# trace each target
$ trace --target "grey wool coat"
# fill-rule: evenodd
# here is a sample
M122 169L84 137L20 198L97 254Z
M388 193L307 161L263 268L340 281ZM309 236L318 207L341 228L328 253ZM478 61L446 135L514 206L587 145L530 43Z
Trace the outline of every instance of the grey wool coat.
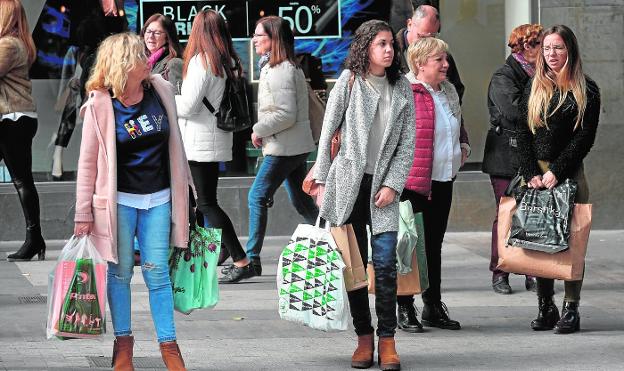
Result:
M340 76L330 94L325 113L323 127L319 144L314 179L325 183L325 192L319 215L334 225L343 225L352 212L364 173L370 129L376 112L380 96L361 76L356 76L350 92L349 83L351 72L346 69ZM415 119L413 94L409 82L402 76L394 85L388 123L383 136L381 150L373 175L370 205L371 211L372 235L398 230L399 210L398 204L408 173L413 161L415 128ZM382 186L390 187L398 193L392 203L382 208L375 207L374 196ZM342 133L340 150L332 163L330 157L330 148L332 135L341 124Z

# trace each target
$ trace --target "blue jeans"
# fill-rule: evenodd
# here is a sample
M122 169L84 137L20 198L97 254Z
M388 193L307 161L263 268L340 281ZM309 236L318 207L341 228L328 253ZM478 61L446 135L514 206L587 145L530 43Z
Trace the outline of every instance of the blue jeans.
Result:
M314 224L318 215L318 209L311 197L302 191L301 187L306 174L306 160L308 153L294 156L265 156L248 194L249 222L249 237L246 247L247 256L251 259L258 258L263 245L263 241L265 236L268 216L268 209L273 203L273 197L280 185L284 182L290 200L297 211L309 224Z
M134 259L134 241L136 236L140 250L142 274L149 291L149 299L152 318L156 331L159 343L172 341L176 340L176 335L173 311L173 297L168 264L171 217L171 202L146 210L138 209L118 204L117 220L118 224L118 264L108 263L108 285L107 290L109 304L115 336L126 336L132 334L131 325L131 292L130 283L133 275Z
M393 337L397 326L396 309L397 278L396 257L397 231L376 234L371 236L372 260L375 272L375 310L378 318L377 335L381 337ZM368 239L366 226L371 225L370 204L372 180L372 175L365 174L362 180L357 198L350 216L345 224L352 224L359 249L363 262L368 262ZM358 336L372 334L374 330L372 326L372 321L368 297L368 287L347 292L355 331Z

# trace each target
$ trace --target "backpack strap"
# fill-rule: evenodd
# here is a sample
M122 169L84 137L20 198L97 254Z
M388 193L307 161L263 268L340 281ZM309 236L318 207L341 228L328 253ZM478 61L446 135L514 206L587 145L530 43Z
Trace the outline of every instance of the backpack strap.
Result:
M215 109L208 100L205 96L204 96L202 101L206 108L214 115L216 110Z

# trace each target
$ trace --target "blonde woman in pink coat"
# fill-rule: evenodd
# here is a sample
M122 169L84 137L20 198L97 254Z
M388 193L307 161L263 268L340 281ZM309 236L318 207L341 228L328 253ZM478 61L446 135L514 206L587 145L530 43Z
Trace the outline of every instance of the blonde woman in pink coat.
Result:
M134 256L133 246L136 237L141 253L142 274L149 290L150 308L163 359L169 370L184 370L184 363L177 343L173 312L173 297L168 266L169 246L187 247L188 238L188 218L189 186L192 182L179 129L172 86L159 75L150 75L144 44L138 35L123 33L108 37L99 47L96 63L86 87L89 97L81 112L84 117L84 124L78 168L75 235L90 234L98 250L109 263L108 274L108 297L115 337L113 352L113 365L115 370L131 370L134 341L131 328L130 283L133 274Z

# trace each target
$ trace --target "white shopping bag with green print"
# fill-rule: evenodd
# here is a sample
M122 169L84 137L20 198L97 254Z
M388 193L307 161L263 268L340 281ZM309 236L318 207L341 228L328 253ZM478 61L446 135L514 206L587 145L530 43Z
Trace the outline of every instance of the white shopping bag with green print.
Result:
M279 314L282 319L299 323L312 328L324 331L343 331L347 329L349 320L348 300L344 285L343 272L345 266L329 229L320 228L318 219L316 225L300 224L295 231L289 243L285 248L279 258L277 276L277 285L279 297Z

